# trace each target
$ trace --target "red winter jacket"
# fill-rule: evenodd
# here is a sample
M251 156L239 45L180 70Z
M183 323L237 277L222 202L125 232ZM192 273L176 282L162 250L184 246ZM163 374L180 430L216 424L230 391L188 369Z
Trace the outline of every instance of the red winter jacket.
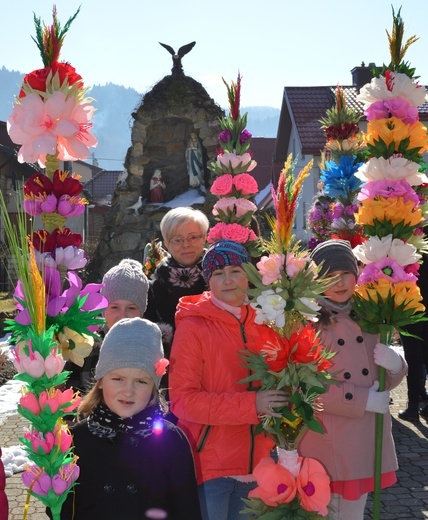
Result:
M5 491L5 487L6 479L4 467L1 458L2 452L0 447L0 520L8 520L8 502L7 497Z
M257 342L275 341L276 333L267 327L254 323L255 311L248 305L242 306L241 321L230 313L217 307L211 302L210 293L206 292L201 295L182 297L179 302L176 315L176 328L170 360L170 392L172 412L179 418L178 425L186 432L194 453L198 483L224 476L246 475L252 473L254 467L262 457L269 456L269 452L273 447L273 442L263 434L255 435L254 430L259 421L256 410L256 392L249 390L249 385L238 382L249 375L239 354L248 345Z

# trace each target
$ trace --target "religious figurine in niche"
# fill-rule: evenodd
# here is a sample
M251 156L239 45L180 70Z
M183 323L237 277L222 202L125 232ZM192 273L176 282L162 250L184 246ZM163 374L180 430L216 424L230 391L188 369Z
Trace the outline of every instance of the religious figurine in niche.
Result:
M189 179L190 187L194 188L198 188L201 193L205 194L206 192L203 161L202 147L196 134L192 132L189 139L185 154Z
M161 170L157 168L154 172L152 177L150 181L150 202L164 202L164 190L166 186L162 179Z

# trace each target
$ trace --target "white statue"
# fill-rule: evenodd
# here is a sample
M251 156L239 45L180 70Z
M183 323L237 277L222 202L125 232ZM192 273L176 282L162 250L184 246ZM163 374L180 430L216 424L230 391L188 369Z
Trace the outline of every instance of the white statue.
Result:
M205 194L206 190L205 184L203 159L202 148L198 138L196 134L192 132L185 152L187 167L189 178L190 187L195 188L199 188L200 191Z

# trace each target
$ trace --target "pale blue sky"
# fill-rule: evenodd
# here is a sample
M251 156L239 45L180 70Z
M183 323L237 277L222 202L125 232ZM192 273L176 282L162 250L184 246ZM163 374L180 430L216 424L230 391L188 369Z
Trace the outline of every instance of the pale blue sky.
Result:
M221 80L222 75L228 82L236 79L238 70L242 76L242 106L270 106L281 108L283 86L351 85L351 68L374 61L377 65L389 62L388 44L385 29L392 31L391 0L359 0L353 3L334 0L245 0L241 2L193 0L57 0L58 16L63 25L81 4L81 10L65 40L61 57L72 64L83 77L87 86L110 82L134 88L143 94L171 71L172 59L168 52L159 45L158 41L171 45L175 50L194 40L197 46L182 59L185 73L201 83L220 106L227 106L226 90ZM33 11L50 25L53 2L49 0L4 0L0 6L1 29L0 34L0 66L25 73L42 66L37 47L30 37L34 34ZM428 23L427 0L402 0L393 7L402 7L406 39L416 33L421 38L409 50L406 57L416 69L422 84L428 84Z

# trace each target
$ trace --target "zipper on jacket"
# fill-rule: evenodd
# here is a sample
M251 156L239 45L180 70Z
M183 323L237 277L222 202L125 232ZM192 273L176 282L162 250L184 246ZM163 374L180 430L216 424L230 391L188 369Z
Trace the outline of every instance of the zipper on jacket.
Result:
M200 452L203 448L205 444L212 425L206 425L204 429L199 441L196 447L196 452Z
M250 450L249 467L248 474L252 474L253 473L254 453L254 439L255 435L254 431L255 427L254 425L250 425Z

